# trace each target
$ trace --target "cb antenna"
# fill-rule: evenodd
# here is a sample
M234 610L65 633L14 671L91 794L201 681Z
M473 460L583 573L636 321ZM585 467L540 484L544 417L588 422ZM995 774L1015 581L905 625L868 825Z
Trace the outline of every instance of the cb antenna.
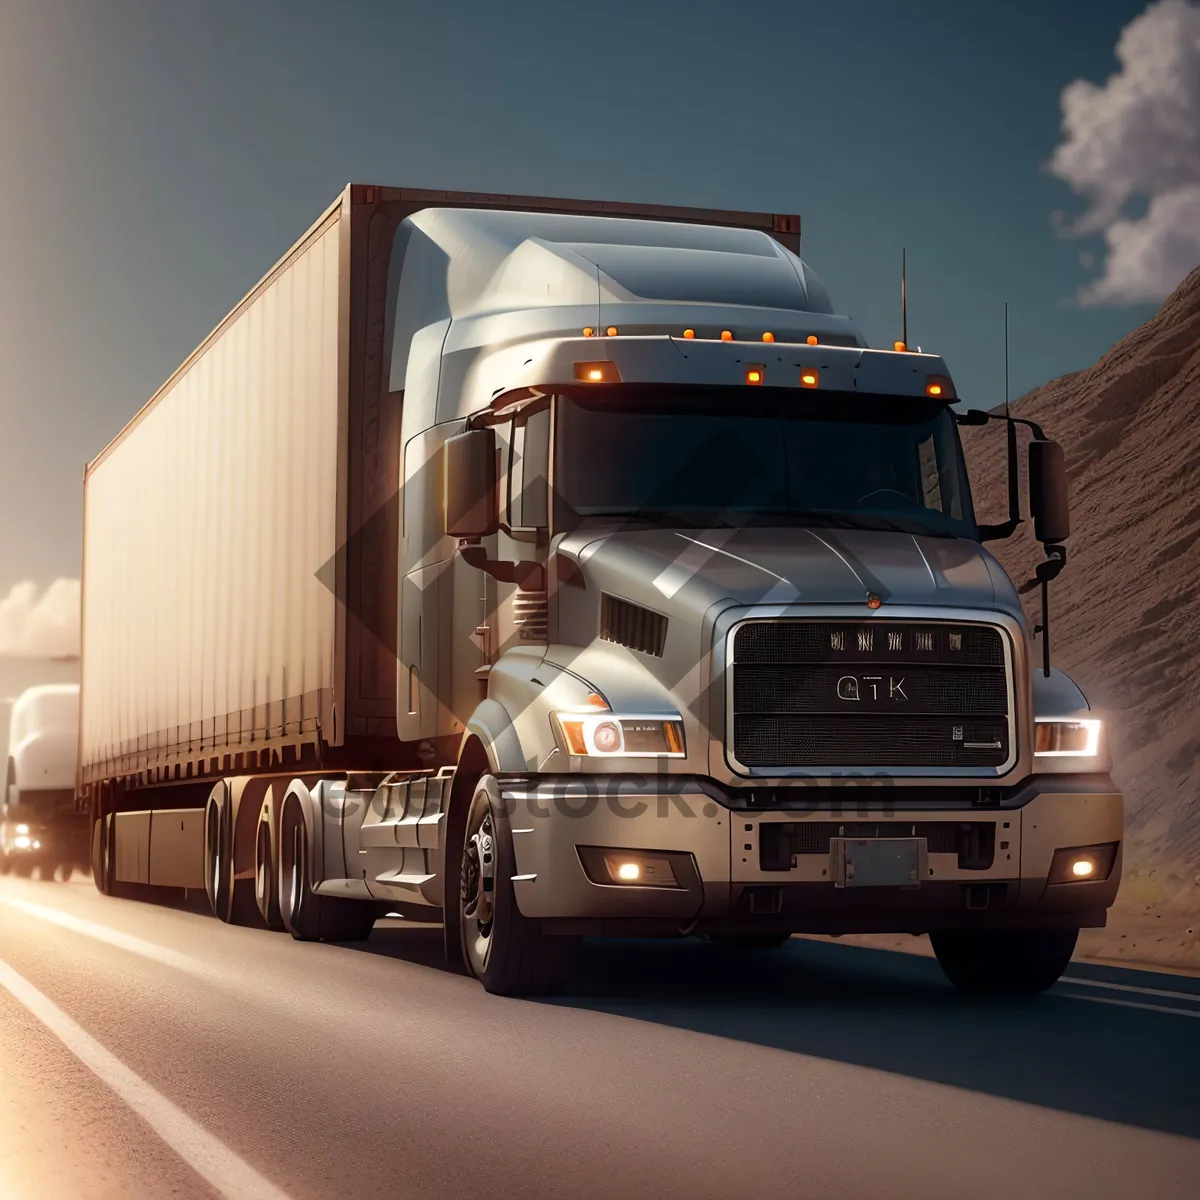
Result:
M1006 300L1004 307L1005 329L1005 413L1006 419L1011 416L1010 411L1009 356L1009 325L1008 304Z
M1008 467L1008 492L1010 523L1013 530L1021 523L1022 518L1020 509L1018 447L1016 424L1011 420L1010 403L1009 360L1009 330L1008 301L1004 306L1005 332L1005 385L1004 390Z
M901 288L902 310L902 343L906 350L908 345L907 330L907 309L906 286L906 249L902 247L902 269Z

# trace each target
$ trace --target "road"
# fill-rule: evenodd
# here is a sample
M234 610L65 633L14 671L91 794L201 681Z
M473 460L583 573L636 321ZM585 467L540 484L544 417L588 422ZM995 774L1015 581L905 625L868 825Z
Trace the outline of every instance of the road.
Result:
M294 943L287 935L224 926L200 912L101 897L84 878L66 884L0 878L0 1191L7 1200L133 1200L483 1197L826 1198L1185 1198L1200 1196L1200 980L1073 964L1069 981L1030 1001L969 1001L948 988L931 959L797 939L778 950L732 953L697 942L595 944L588 949L576 988L552 1002L495 998L439 965L440 930L382 922L368 942L352 947Z

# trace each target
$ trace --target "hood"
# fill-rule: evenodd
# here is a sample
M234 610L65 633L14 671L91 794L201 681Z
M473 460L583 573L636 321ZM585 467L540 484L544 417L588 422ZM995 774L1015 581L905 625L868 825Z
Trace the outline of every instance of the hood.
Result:
M692 610L698 618L718 602L731 600L739 604L859 604L873 591L887 604L1001 610L1023 623L1022 609L1013 584L996 560L980 545L972 541L877 530L718 528L710 530L640 529L609 533L581 530L562 539L557 552L578 562L584 576L603 590L656 609Z

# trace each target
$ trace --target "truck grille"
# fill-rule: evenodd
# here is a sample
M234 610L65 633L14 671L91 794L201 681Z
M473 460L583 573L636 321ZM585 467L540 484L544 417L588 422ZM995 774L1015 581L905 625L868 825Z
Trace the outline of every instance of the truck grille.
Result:
M734 633L730 692L734 756L740 765L752 768L797 767L1001 767L1009 757L1008 685L1002 632L991 626L937 622L794 620L746 621Z

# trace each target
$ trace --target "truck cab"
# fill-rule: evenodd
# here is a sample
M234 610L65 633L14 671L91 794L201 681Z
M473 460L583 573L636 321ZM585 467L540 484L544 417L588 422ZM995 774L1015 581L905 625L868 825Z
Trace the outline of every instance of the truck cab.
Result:
M1060 672L1042 670L1016 586L981 541L957 426L963 418L947 364L937 355L871 348L800 257L762 233L603 218L426 209L397 236L392 389L403 388L404 475L397 726L405 738L458 739L457 768L473 791L420 898L445 904L469 968L489 986L511 987L534 934L545 954L584 934L706 935L716 943L771 943L794 933L929 932L947 973L961 986L1023 990L1058 978L1082 926L1102 924L1121 875L1122 797L1111 779L1103 729L1077 685ZM1065 489L1065 479L1033 472L1043 490Z

